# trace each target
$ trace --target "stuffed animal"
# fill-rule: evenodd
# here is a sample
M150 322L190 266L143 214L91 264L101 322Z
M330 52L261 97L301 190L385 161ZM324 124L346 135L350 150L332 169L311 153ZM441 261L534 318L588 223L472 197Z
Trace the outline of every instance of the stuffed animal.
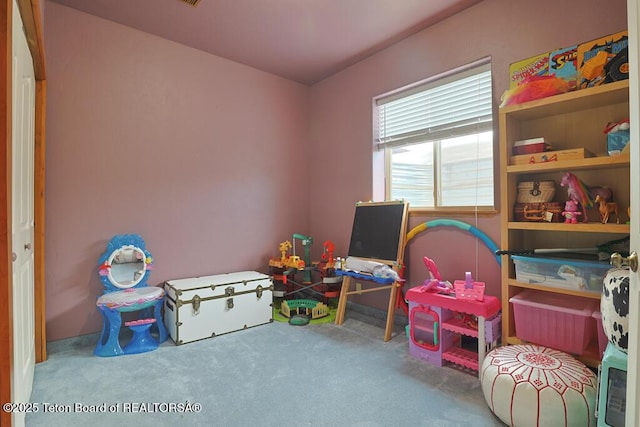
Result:
M628 319L629 309L629 267L623 268L613 268L608 271L603 280L603 291L601 301L602 326L609 341L625 353L628 351L628 337L629 323Z
M562 213L562 215L565 219L565 223L577 224L578 218L582 213L579 209L577 201L572 200L568 200L565 204L565 209Z

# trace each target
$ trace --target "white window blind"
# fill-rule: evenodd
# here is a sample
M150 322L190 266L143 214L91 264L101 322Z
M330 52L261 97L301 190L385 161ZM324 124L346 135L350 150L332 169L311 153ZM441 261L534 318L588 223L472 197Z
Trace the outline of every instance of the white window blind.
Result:
M493 206L493 183L492 89L490 63L484 63L376 100L377 118L375 149L385 150L391 174L387 178L387 199L407 199L412 207Z

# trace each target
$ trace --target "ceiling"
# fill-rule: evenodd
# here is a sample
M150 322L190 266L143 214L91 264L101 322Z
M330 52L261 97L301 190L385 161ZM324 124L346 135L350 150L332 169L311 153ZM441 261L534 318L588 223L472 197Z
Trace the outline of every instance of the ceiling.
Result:
M477 3L482 0L201 0L195 7L182 0L49 0L60 4L225 58L308 85L313 84L417 32Z

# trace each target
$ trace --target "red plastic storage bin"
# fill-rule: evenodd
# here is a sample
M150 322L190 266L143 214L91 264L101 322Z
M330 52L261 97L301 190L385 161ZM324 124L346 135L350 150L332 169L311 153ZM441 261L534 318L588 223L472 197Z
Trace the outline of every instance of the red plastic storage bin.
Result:
M582 354L594 336L594 323L592 317L593 312L597 310L598 300L529 290L525 290L511 298L510 301L513 305L516 336L522 340L578 355Z

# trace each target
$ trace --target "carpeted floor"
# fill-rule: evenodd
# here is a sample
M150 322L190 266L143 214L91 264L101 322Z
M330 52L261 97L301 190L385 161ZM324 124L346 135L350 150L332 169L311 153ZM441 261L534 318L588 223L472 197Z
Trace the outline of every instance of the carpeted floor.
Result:
M450 366L439 368L409 357L407 339L400 324L393 339L386 343L382 339L384 331L382 321L347 310L346 322L342 327L330 323L293 326L283 322L276 322L176 347L170 339L154 352L110 358L94 357L92 339L79 346L51 345L49 360L36 366L32 403L38 403L39 412L26 415L27 426L268 426L355 426L360 427L389 426L477 427L503 425L487 408L476 374Z

